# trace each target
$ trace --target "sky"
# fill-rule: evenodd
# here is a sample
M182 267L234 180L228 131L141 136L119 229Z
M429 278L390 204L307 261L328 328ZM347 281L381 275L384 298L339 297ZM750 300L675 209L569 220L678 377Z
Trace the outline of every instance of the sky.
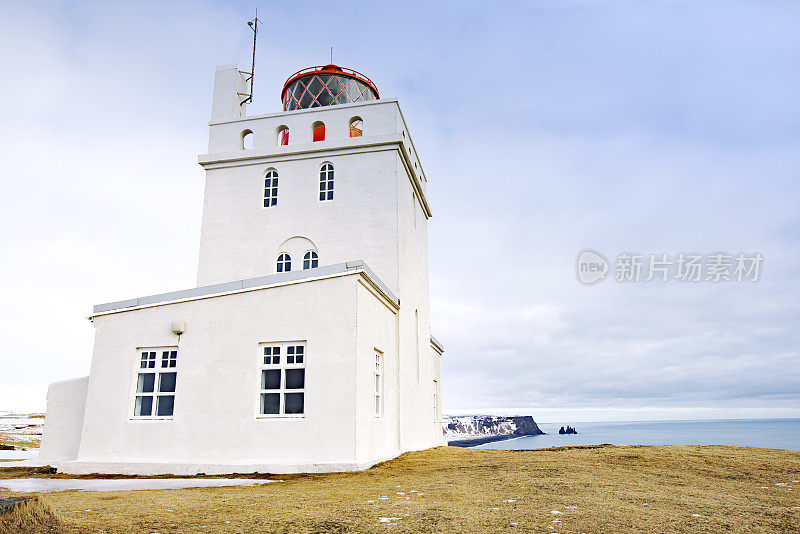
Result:
M192 287L195 283L204 175L195 158L206 150L214 66L229 63L249 64L251 35L246 23L257 7L263 24L258 43L255 96L248 114L279 112L283 80L300 68L327 63L333 45L335 63L367 73L385 97L398 97L427 176L433 216L429 225L432 332L446 347L442 381L445 413L525 414L546 422L665 419L800 417L800 63L800 4L792 1L592 1L347 3L342 10L323 2L27 2L5 1L0 24L0 62L3 66L0 132L0 410L44 411L47 383L88 374L94 333L88 317L92 304ZM759 253L764 257L757 282L615 281L614 262L619 254L677 254ZM586 248L600 252L612 266L608 278L590 286L578 281L575 258Z

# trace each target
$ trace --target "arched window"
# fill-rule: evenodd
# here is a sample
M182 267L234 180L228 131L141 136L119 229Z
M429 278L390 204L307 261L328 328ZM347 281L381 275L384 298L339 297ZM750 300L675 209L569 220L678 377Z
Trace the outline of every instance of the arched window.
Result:
M289 144L289 128L284 125L277 127L276 134L276 141L277 145L282 146Z
M359 117L354 117L350 120L349 127L349 133L350 137L361 137L363 134L363 120Z
M312 250L305 253L303 260L303 270L307 269L314 268L318 267L318 253Z
M278 175L277 171L273 169L269 169L266 173L265 177L264 196L264 207L269 207L277 205L278 183Z
M334 166L330 163L324 163L320 169L320 186L319 199L320 201L333 200L334 178Z
M322 121L318 121L313 123L312 127L313 131L313 142L321 141L325 141L325 125Z
M277 263L277 267L276 269L278 273L285 272L291 272L291 256L287 253L281 253L278 258Z
M253 132L250 130L244 130L241 135L241 149L249 149L253 148Z

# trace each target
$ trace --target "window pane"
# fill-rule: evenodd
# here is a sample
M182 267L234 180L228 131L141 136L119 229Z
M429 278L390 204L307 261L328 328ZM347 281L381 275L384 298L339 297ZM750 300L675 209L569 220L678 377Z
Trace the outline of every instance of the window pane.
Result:
M134 416L150 416L152 412L152 402L153 398L150 396L137 396L136 399L135 411Z
M292 355L287 355L287 363L289 364L293 364L294 362L294 358L296 358Z
M138 376L137 388L137 392L142 393L149 393L154 391L155 379L155 373L140 373Z
M272 359L272 364L279 364L280 362L280 356L273 356Z
M261 395L261 414L278 414L280 411L280 395L276 393L266 393Z
M295 348L294 346L290 346L288 347L287 348L287 354L294 354L295 352Z
M176 378L176 372L171 372L169 373L161 373L159 377L159 392L175 392Z
M299 363L303 363L303 355L299 354L296 357L296 363L301 364Z
M376 393L380 393L380 377L381 376L377 375L375 377L375 391Z
M286 389L302 389L304 386L304 369L288 369L285 371L286 375Z
M302 414L304 407L304 393L286 393L284 401L285 401L285 414Z
M319 200L322 201L324 201L326 198L326 193L322 192L320 192L319 196Z
M159 396L157 404L157 416L173 416L174 400L174 395L169 395L167 396Z
M375 413L379 415L380 415L380 398L381 397L377 396L375 398Z
M302 354L304 351L304 347L302 346L296 346L295 349L297 354Z
M274 370L262 370L262 389L280 389L280 384L281 372L278 368Z

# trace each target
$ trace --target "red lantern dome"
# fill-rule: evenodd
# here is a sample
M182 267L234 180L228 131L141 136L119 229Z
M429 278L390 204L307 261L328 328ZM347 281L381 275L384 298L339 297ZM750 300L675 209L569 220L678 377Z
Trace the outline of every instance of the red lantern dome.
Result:
M377 87L368 77L352 69L345 68L330 64L330 65L311 67L299 71L290 76L284 85L281 96L285 111L298 109L302 109L379 99Z

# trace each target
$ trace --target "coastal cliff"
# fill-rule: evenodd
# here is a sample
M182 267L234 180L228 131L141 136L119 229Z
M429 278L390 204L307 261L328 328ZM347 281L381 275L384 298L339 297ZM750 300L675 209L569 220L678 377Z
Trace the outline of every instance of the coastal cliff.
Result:
M443 428L443 433L448 442L448 445L465 447L522 436L528 436L544 434L531 416L492 416L477 415L473 416L446 416Z

